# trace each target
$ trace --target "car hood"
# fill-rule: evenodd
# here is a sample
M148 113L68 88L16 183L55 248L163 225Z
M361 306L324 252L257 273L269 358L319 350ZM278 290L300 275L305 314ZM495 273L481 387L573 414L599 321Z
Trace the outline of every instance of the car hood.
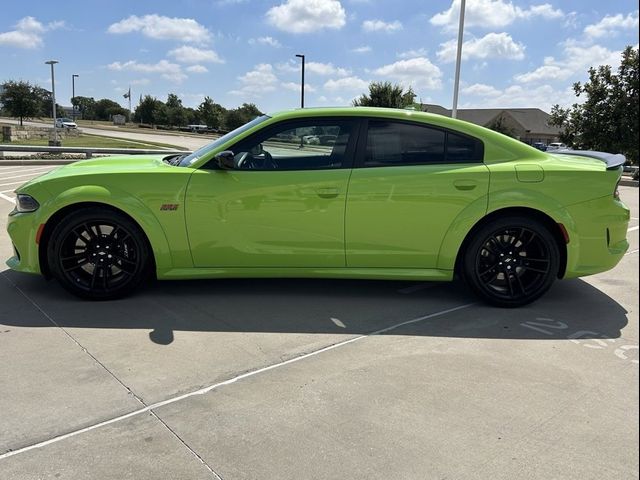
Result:
M187 167L177 167L166 164L162 160L166 155L128 155L126 156L109 156L79 161L59 167L33 179L21 187L22 188L35 184L51 180L75 176L126 173L141 173L145 172L167 170L179 168L189 168Z

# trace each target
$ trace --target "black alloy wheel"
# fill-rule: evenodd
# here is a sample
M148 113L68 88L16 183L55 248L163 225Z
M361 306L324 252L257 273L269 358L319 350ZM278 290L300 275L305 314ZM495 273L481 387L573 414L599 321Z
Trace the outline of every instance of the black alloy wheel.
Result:
M557 276L559 267L559 250L555 239L546 226L536 220L520 217L510 217L492 221L476 232L465 253L464 264L464 276L474 291L491 304L504 307L515 307L527 304L537 299L548 290Z
M125 216L107 209L84 209L64 218L53 231L48 247L48 260L51 271L65 289L83 298L96 299L110 299L120 297L129 293L137 287L148 273L149 255L146 239L138 226Z

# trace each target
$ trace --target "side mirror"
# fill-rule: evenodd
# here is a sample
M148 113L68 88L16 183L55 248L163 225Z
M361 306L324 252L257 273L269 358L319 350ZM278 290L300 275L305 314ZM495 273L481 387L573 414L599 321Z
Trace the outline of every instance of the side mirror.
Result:
M219 167L224 170L230 170L235 168L235 164L234 160L235 156L233 152L229 150L223 151L215 155L215 159Z

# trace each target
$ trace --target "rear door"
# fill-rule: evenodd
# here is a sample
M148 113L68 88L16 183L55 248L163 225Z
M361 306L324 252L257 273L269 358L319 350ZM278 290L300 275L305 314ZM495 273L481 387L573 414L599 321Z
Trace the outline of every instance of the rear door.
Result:
M487 196L489 184L489 172L483 161L483 146L480 140L452 131L420 123L382 119L366 120L366 133L360 142L356 166L351 176L347 201L345 242L347 267L410 268L436 268L440 249L444 236L454 220L470 203Z

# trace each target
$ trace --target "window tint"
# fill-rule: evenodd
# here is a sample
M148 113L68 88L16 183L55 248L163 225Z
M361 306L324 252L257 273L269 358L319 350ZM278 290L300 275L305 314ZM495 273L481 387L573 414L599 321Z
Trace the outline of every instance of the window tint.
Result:
M269 128L267 132L261 132L242 141L231 148L235 156L236 168L248 170L305 170L341 168L347 154L347 148L353 129L353 122L348 120L325 121L321 120L313 121L305 121L298 122L287 122L280 126Z
M370 120L368 128L366 152L365 157L365 166L372 167L402 165L417 165L421 164L478 162L482 160L482 144L478 140L431 127L399 122Z

